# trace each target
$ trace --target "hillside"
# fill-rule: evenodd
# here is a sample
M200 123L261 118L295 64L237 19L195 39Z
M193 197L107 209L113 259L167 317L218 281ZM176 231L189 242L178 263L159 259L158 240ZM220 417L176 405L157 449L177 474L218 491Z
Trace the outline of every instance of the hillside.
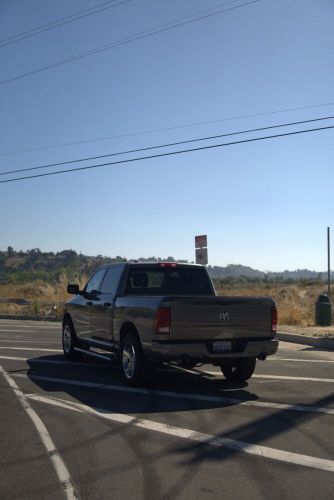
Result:
M231 264L225 267L215 266L208 266L208 271L211 277L216 278L237 278L244 277L249 279L272 280L295 280L306 279L327 281L327 273L313 271L306 269L300 269L292 271L286 270L282 272L265 272L257 270L247 266ZM332 277L334 277L334 273L332 272Z
M17 251L10 246L4 251L0 251L0 283L4 284L9 283L18 284L27 283L38 280L55 284L64 279L73 280L89 276L97 267L109 263L126 262L126 258L120 256L110 257L100 255L94 256L87 256L72 250L65 250L58 252L43 252L37 248L25 251ZM265 280L297 280L301 279L326 280L328 274L307 270L286 271L279 273L266 273L247 266L231 264L225 267L217 266L208 266L208 272L212 278L228 279ZM172 256L165 258L155 257L139 258L138 261L176 261ZM177 260L181 262L188 262L185 260Z

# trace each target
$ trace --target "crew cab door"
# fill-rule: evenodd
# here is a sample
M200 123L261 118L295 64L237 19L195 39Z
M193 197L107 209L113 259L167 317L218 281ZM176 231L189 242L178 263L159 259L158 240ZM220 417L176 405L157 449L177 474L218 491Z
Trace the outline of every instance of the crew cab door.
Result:
M100 301L99 294L99 290L107 269L103 269L100 269L90 278L77 302L75 310L75 325L77 336L84 339L90 339L93 333L92 328L94 322L92 317L93 313L93 307L95 303Z
M112 345L114 337L113 327L114 304L119 283L123 268L124 267L115 265L108 268L101 284L99 288L96 292L95 297L92 301L90 316L90 323L91 341L101 345L102 349L104 344Z

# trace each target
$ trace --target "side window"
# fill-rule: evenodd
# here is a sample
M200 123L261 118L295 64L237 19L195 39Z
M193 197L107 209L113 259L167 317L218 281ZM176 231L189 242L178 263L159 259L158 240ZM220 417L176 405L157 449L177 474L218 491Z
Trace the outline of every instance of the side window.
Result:
M88 282L86 286L85 291L87 293L92 293L94 290L97 291L99 290L101 282L105 273L105 269L101 269L96 272Z
M103 281L101 288L101 292L115 295L116 293L119 282L123 269L123 267L115 266L116 267L111 267L108 269Z

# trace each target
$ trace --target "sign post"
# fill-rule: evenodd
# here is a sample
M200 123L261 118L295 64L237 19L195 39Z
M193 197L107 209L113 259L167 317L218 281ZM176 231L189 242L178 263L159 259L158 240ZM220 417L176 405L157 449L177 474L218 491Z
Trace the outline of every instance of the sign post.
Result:
M327 227L327 251L328 269L328 280L327 278L328 284L328 294L330 297L331 293L331 285L330 266L330 229L331 228Z
M195 246L196 264L208 265L208 262L207 239L207 235L197 235L199 236L195 236Z

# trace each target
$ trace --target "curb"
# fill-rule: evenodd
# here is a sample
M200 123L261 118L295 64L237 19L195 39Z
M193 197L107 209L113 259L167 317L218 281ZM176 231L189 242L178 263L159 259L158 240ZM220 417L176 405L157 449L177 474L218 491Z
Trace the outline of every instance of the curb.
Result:
M330 350L334 350L334 339L311 337L302 335L285 333L281 333L277 332L277 338L281 341L289 342L299 344L312 346L319 347Z
M20 315L0 314L0 319L24 320L43 321L58 322L56 321L61 322L57 317L53 316L46 316Z

